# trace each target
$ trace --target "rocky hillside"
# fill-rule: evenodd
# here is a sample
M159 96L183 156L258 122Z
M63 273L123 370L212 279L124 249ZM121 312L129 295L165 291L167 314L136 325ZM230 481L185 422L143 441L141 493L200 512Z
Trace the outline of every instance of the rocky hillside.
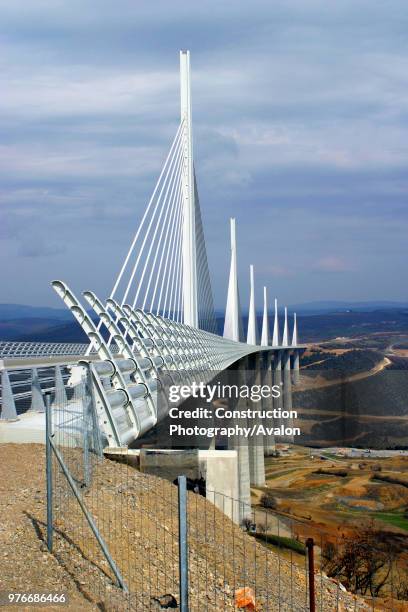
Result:
M41 445L0 445L0 461L3 476L0 482L0 511L2 519L0 532L1 590L68 592L70 600L67 610L151 610L178 606L177 488L169 482L137 472L134 468L104 459L94 466L93 483L84 497L129 587L131 595L127 596L114 585L110 569L101 555L76 503L66 488L57 486L55 521L56 526L54 555L49 554L44 541L45 534L44 449ZM203 497L189 492L189 534L190 610L235 610L235 596L238 589L245 586L251 587L255 595L257 610L285 610L304 611L308 610L305 570L267 548L243 531ZM318 608L330 612L334 610L373 610L372 606L344 591L333 581L319 576L316 581ZM66 457L74 465L76 451L71 450ZM388 609L379 603L374 609Z

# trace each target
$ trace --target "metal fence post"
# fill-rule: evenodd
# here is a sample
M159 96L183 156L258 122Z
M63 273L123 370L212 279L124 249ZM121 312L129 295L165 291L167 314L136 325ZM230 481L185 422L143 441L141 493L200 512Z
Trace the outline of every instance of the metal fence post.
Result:
M188 552L187 529L187 495L186 478L185 474L178 477L178 512L179 534L179 581L180 611L182 612L188 612Z
M309 586L309 600L310 612L315 612L316 608L315 603L315 594L314 571L314 542L313 538L308 538L306 541L306 545L308 553L308 564Z
M89 409L91 414L92 426L92 431L93 443L92 441L93 450L95 451L99 458L103 458L103 445L101 437L100 427L98 417L96 410L96 403L94 391L93 380L92 364L88 361L85 365L87 373L86 378L86 390L87 398L89 395Z
M89 424L88 420L89 410L89 406L87 394L87 387L84 380L82 380L80 385L82 390L82 396L81 400L82 408L82 438L83 456L84 478L84 483L86 487L89 487L91 479L90 476L90 469L89 446Z
M104 555L116 578L120 587L127 593L128 589L116 564L111 555L107 546L99 532L98 528L91 514L88 510L76 485L64 461L62 456L52 440L49 441L53 452L64 475L93 533Z
M51 395L48 391L45 396L46 404L46 487L47 509L47 545L49 552L52 552L53 546L53 489L52 466L52 452L51 445L52 427L51 404Z

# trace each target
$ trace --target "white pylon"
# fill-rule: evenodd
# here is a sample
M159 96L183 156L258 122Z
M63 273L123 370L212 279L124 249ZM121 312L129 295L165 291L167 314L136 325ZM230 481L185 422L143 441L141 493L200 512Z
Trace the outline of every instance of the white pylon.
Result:
M231 248L231 257L229 281L224 326L223 336L231 340L238 341L243 341L243 330L242 317L238 284L237 265L236 230L236 223L234 218L230 218Z
M295 385L299 383L300 377L300 350L293 350L293 382ZM292 337L292 347L296 347L298 344L297 316L295 312L294 314L293 334Z
M279 346L279 330L278 309L278 303L276 298L275 297L274 304L274 323L273 334L272 345L275 346Z
M297 316L295 312L294 315L293 333L292 338L292 346L297 346L298 342L297 323Z
M255 302L254 279L254 266L250 264L250 300L248 318L247 343L254 345L258 344L258 334L256 317Z
M287 307L285 307L284 322L284 327L282 341L282 346L287 347L289 343L288 326L288 320Z
M264 346L269 346L270 342L269 324L268 313L267 290L267 289L264 285L264 297L263 318L262 322L261 345Z
M182 50L180 54L180 87L181 109L181 120L183 124L183 218L182 245L183 277L183 301L184 323L193 327L198 327L197 280L196 249L195 206L193 153L192 122L191 89L190 80L190 52Z
M10 382L9 376L7 370L1 369L2 400L2 403L0 416L0 420L11 421L19 420L16 409L15 404L13 393Z
M32 368L31 398L31 406L29 411L40 412L45 412L45 406L39 377L37 368Z
M66 391L62 376L61 367L57 365L55 368L55 392L53 405L60 407L66 406L67 402L67 398Z

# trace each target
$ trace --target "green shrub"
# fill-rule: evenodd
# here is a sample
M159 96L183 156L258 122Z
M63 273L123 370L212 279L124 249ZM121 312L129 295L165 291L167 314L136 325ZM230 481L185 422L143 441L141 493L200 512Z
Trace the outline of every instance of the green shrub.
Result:
M306 548L304 544L298 540L286 537L268 533L260 533L258 532L252 535L257 539L264 542L264 543L289 549L294 551L305 556L306 552Z

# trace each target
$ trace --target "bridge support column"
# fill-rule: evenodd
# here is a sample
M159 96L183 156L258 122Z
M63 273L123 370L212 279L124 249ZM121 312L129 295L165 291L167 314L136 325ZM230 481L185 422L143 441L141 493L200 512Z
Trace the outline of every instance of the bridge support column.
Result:
M258 486L265 486L265 480L264 447L264 436L261 435L257 435L249 438L249 463L250 479L251 485ZM247 383L249 386L253 384L257 385L261 385L261 368L260 357L258 353L253 362L253 369L248 372L249 376L249 380ZM258 410L261 406L261 402L253 402L247 402L253 410ZM253 425L261 424L261 420L257 418L253 420Z
M196 226L193 154L192 121L191 92L190 79L190 51L180 51L180 74L181 120L183 124L183 143L184 147L183 164L183 217L182 240L182 251L183 269L182 286L184 306L184 323L193 327L198 327L197 283L196 244Z
M294 350L293 361L293 384L295 385L299 384L300 378L300 355L298 350Z
M262 370L263 377L262 384L268 385L269 387L273 387L273 369L272 362L273 358L271 353L266 353L264 361L264 366ZM264 439L264 452L265 456L271 455L275 450L275 438L273 434L267 434ZM273 410L273 405L274 401L272 397L269 398L262 401L263 409L268 410ZM274 419L269 419L264 422L265 427L274 427Z
M19 420L16 409L12 390L9 377L7 370L3 369L1 371L2 399L2 405L0 417L0 420L4 421L12 421Z
M55 394L54 399L53 406L64 407L67 403L67 397L60 366L56 365L55 368Z
M37 368L32 368L32 391L31 389L32 397L30 411L41 412L45 412L45 406Z
M288 411L292 411L292 392L291 369L290 350L285 350L283 353L283 410ZM293 422L291 418L282 419L282 424L286 427L293 427ZM293 435L291 436L285 436L286 441L293 443L294 442Z
M239 497L239 507L238 511L239 523L240 525L245 518L251 517L251 503L250 482L249 459L248 439L243 436L228 439L228 445L231 450L236 450L237 454L238 483ZM244 379L246 364L246 358L239 361L235 369L231 369L231 384L235 384L240 385L244 383ZM229 409L234 410L246 410L246 400L241 398L236 400L232 398L229 401ZM243 419L239 419L237 423L236 419L234 423L241 427L247 426Z
M274 352L273 361L273 384L279 387L281 391L281 393L278 398L274 398L273 403L274 409L281 410L283 406L282 368L282 358L281 351L278 350ZM278 427L282 424L282 420L278 418L275 422L275 426Z

